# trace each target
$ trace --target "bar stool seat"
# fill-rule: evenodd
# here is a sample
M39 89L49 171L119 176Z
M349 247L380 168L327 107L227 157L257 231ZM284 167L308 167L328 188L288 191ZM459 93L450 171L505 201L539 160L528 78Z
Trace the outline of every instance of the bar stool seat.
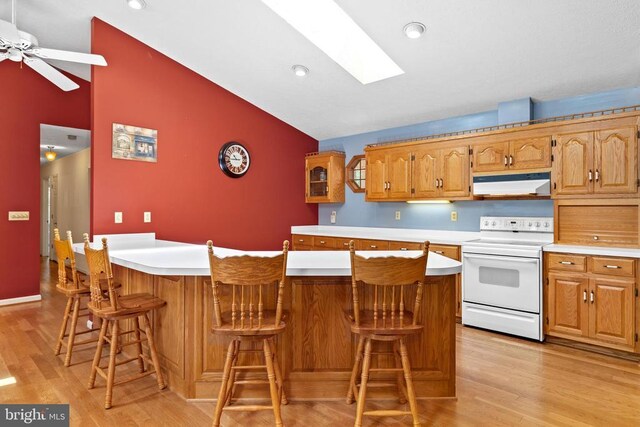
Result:
M101 318L109 320L114 319L123 320L132 317L139 316L142 311L151 311L160 308L166 305L166 301L146 293L139 293L137 294L120 295L118 298L119 307L116 311L110 306L101 309L93 308L92 312Z
M213 334L229 336L231 340L227 352L213 422L214 427L219 426L223 410L244 411L273 410L276 426L283 426L279 405L288 403L284 392L283 377L277 358L275 338L287 329L284 321L283 296L286 279L286 268L289 242L284 241L282 254L272 257L241 256L219 257L214 254L212 241L207 241L210 265L213 301L213 324L211 330ZM235 386L240 384L268 384L271 398L271 405L232 405ZM238 365L239 355L244 352L250 352L256 355L263 354L265 363L258 365ZM222 311L220 297L223 287L229 289L231 311ZM244 377L238 381L235 374L242 372L241 376L250 371L264 371L267 378L263 380ZM242 344L247 342L261 344L262 349L257 348L243 349ZM269 309L267 305L275 305L275 309Z
M389 319L386 320L387 324L386 327L382 328L383 321L380 319L376 319L374 312L370 310L362 310L360 316L359 323L356 325L353 313L347 313L347 317L351 323L350 326L352 333L360 335L410 335L422 332L425 326L413 323L413 313L406 311L404 312L402 325L397 317L393 322Z

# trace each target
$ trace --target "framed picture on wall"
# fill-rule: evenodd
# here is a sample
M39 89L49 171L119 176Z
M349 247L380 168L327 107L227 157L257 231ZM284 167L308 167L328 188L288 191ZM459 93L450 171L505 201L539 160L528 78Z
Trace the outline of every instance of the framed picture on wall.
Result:
M112 140L112 158L117 159L133 160L149 162L157 162L157 130L116 123L113 123L112 128L113 133Z

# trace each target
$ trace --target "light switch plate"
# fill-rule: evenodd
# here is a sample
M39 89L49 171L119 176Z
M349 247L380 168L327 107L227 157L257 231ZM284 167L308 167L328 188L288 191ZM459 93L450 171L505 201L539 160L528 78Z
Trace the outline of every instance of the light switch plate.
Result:
M9 211L8 214L8 220L11 221L29 221L29 211Z
M337 215L336 211L332 211L330 217L330 222L331 224L335 224L336 223L336 219Z
M143 215L144 223L151 223L151 212L144 212L144 217Z
M114 218L114 222L117 223L122 223L123 221L123 213L121 212L115 212Z
M453 221L457 221L458 217L457 211L452 211L450 217L452 222Z

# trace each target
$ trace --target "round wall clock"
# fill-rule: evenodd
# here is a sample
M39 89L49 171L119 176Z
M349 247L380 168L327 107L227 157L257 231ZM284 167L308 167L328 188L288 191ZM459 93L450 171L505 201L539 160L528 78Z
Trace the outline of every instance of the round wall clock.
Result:
M226 143L221 147L218 158L221 170L228 176L234 178L238 178L244 175L248 171L250 164L250 156L248 150L242 145L234 141Z

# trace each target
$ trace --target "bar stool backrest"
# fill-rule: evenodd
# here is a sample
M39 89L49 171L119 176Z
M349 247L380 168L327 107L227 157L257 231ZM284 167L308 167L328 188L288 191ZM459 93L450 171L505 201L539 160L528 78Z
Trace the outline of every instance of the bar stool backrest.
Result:
M223 286L231 286L231 310L230 325L232 329L240 331L248 331L279 326L282 319L283 296L286 279L286 270L289 242L284 240L282 254L272 257L247 256L249 255L237 256L219 257L215 255L212 241L207 242L211 276L214 307L213 329L229 326L229 319L223 320L223 314L220 301ZM265 323L265 306L275 298L275 316L268 319L269 323Z
M415 258L399 257L364 257L356 254L354 241L349 242L351 264L354 319L356 326L360 326L361 316L360 297L358 287L360 285L371 290L373 294L373 318L375 327L382 329L389 328L395 328L404 326L405 305L405 287L417 285L415 300L413 302L413 317L411 325L419 325L418 321L421 303L428 256L429 242L425 241L422 255Z
M75 256L72 247L72 236L71 231L67 231L67 240L61 240L59 230L58 228L54 228L54 239L53 244L56 254L58 262L58 283L61 287L65 287L75 289L79 289L80 285L80 281L76 267ZM71 278L67 278L67 273L66 260L69 260L71 271Z
M118 296L114 286L112 269L108 251L107 239L102 237L102 249L91 249L88 233L84 233L84 249L89 270L89 274L91 295L91 305L98 310L110 307L114 311L119 310L118 301ZM100 285L100 281L103 276L106 280L108 285L107 291L107 297L105 297Z

